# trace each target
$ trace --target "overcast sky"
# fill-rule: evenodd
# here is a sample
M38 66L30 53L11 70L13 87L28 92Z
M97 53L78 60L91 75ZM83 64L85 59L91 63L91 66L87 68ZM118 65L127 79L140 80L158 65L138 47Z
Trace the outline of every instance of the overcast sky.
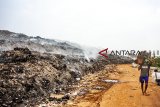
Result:
M106 48L119 49L160 49L160 0L0 0L0 29L4 29L9 30L14 32L23 33L32 36L41 36L47 38L51 38L55 39L66 40L86 45Z

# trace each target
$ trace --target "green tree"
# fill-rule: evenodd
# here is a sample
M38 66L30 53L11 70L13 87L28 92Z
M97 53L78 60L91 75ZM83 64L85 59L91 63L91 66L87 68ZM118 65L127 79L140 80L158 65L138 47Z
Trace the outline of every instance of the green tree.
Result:
M160 57L156 57L158 58L155 58L155 66L160 68Z

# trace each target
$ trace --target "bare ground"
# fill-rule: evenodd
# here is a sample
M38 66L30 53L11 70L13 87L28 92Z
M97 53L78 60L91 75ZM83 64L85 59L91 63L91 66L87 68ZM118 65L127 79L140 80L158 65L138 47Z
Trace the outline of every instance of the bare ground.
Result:
M157 84L151 82L151 76L149 79L149 86L147 91L148 95L149 96L146 96L142 95L140 87L139 78L139 70L138 72L137 68L132 68L131 65L127 64L128 65L119 65L118 64L117 69L119 73L111 73L105 74L101 73L101 75L93 76L88 76L86 80L83 81L85 81L89 80L92 81L92 85L90 87L96 86L105 87L105 89L103 90L99 90L91 88L87 94L75 98L73 102L70 102L65 106L70 107L160 107L160 87L156 85ZM121 82L118 83L112 84L105 83L98 80L105 79L109 79L107 78L113 79L117 79ZM104 71L102 71L106 73L108 72ZM94 83L93 81L94 79Z

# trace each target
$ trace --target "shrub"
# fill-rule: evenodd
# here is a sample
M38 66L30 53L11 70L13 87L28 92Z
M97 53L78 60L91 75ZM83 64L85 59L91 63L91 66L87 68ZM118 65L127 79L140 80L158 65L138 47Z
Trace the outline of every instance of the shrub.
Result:
M160 68L160 57L155 57L157 58L151 58L151 61L150 59L152 66Z

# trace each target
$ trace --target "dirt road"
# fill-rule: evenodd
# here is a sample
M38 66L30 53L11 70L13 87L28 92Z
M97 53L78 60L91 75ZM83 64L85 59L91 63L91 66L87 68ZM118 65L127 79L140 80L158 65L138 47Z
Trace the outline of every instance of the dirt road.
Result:
M139 70L138 72L137 68L132 68L131 65L118 65L117 68L120 72L119 74L114 74L109 75L109 78L113 79L117 79L121 82L115 84L110 88L99 92L87 95L85 95L89 97L85 98L87 97L76 98L79 100L75 100L76 102L72 105L70 106L75 107L160 107L160 87L155 84L151 82L151 76L149 82L149 86L147 92L150 95L146 96L142 95L140 87L140 84L138 80L139 76Z

